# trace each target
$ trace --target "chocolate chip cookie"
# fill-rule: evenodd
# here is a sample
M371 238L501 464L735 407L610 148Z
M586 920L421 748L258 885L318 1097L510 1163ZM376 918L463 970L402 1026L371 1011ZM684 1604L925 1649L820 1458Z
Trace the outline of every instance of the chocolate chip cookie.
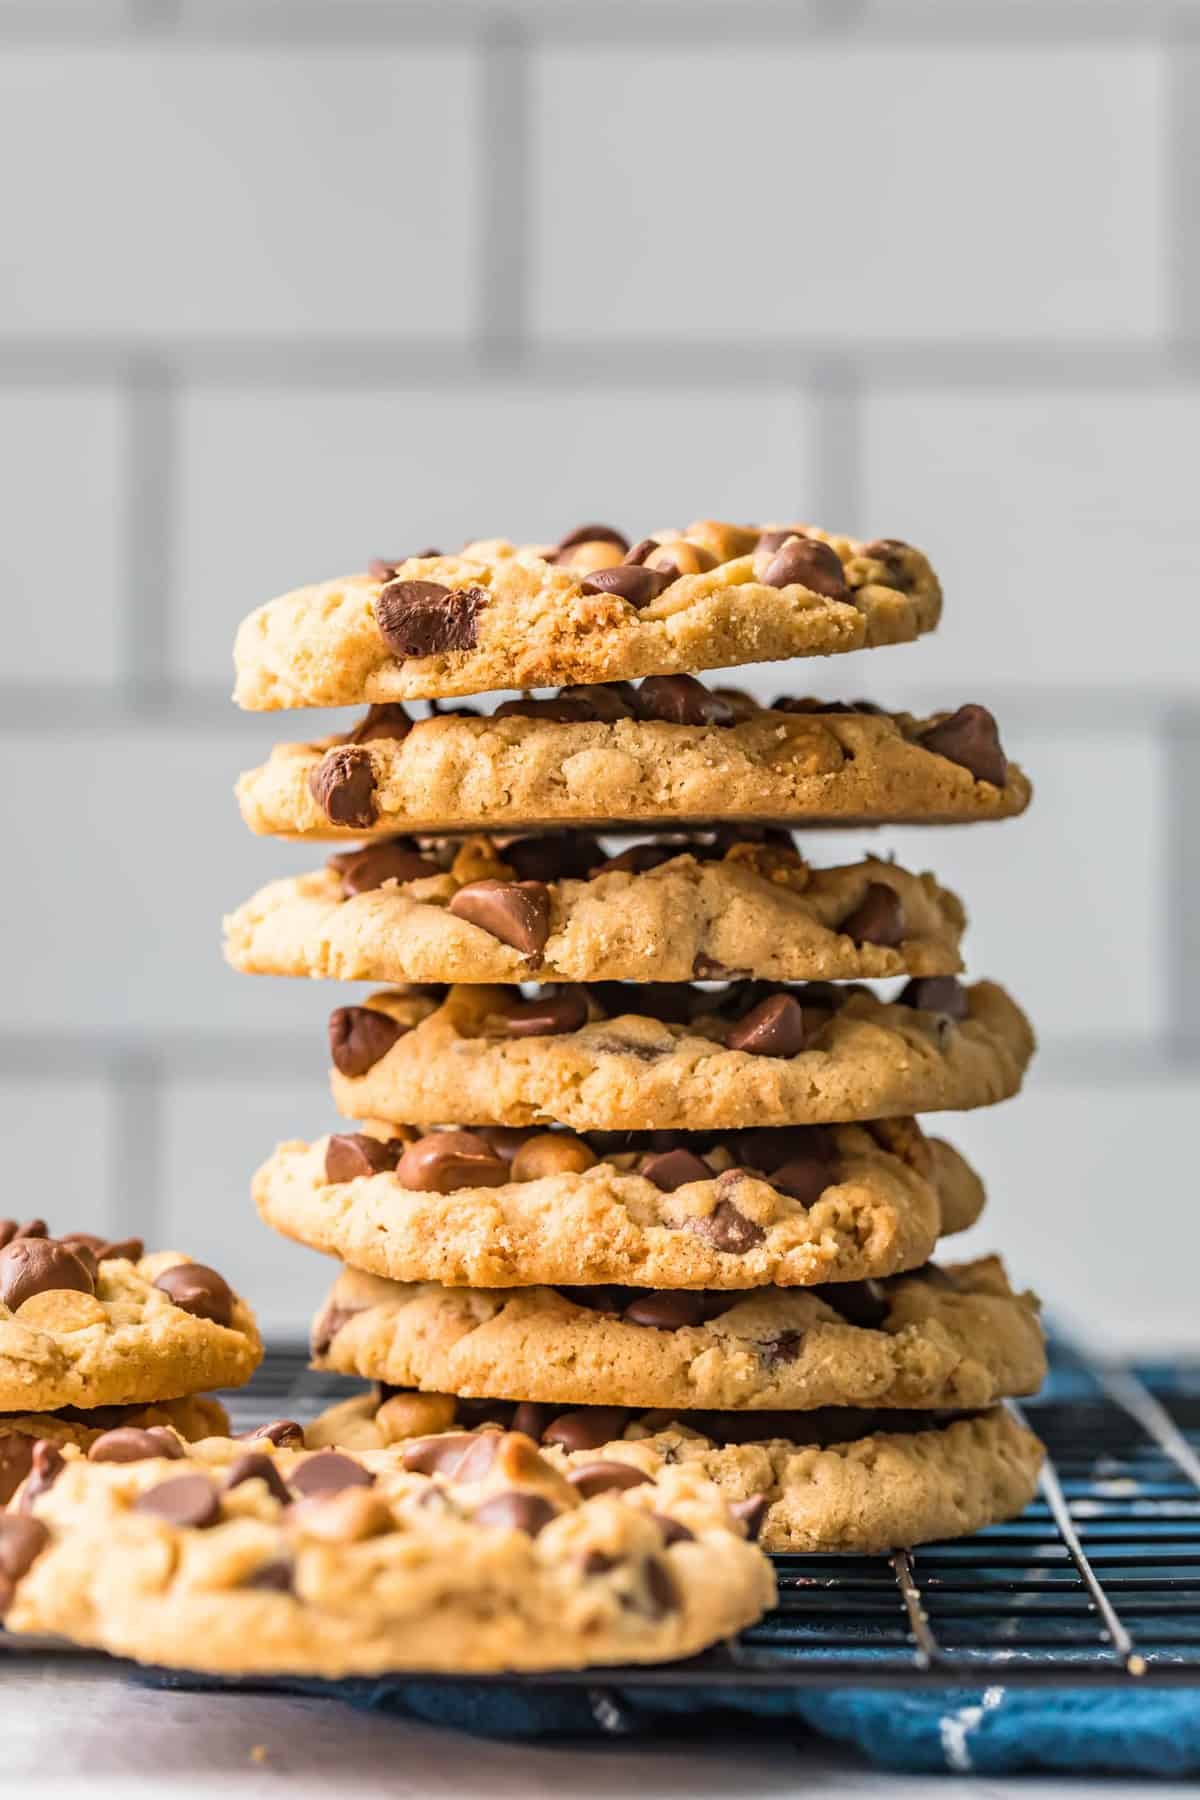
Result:
M466 709L413 722L401 705L373 708L345 738L277 746L266 764L242 776L237 791L244 821L255 833L332 839L462 830L515 832L570 825L608 830L711 821L772 821L790 825L909 823L933 824L1007 818L1025 810L1031 783L1002 748L995 719L974 703L924 718L883 711L864 702L847 705L787 697L766 708L736 690L711 690L682 675L567 692L553 699L512 701L485 718Z
M58 1412L0 1414L0 1507L4 1507L34 1466L35 1454L42 1465L58 1463L54 1453L69 1444L86 1451L97 1439L114 1432L119 1440L131 1433L138 1439L155 1432L159 1443L167 1441L165 1433L186 1442L228 1434L230 1420L222 1404L209 1396L189 1396L145 1405L118 1406L89 1409L68 1408ZM39 1441L49 1448L38 1452Z
M791 1411L843 1406L977 1409L1005 1396L1035 1392L1046 1371L1036 1298L1012 1291L998 1258L942 1268L935 1265L884 1281L756 1290L652 1290L598 1286L546 1286L492 1290L395 1283L343 1269L313 1327L312 1348L316 1366L400 1386L473 1397L520 1399L569 1406Z
M961 902L933 879L875 859L824 869L809 866L786 833L734 827L694 839L654 838L609 853L599 840L581 832L527 838L389 839L334 855L320 872L274 881L226 919L226 959L241 972L383 982L518 982L535 976L548 980L682 981L743 975L780 980L946 975L960 970L959 944L966 920Z
M548 1460L567 1470L611 1462L655 1475L665 1466L697 1467L743 1509L765 1507L758 1542L770 1553L875 1553L966 1534L1018 1515L1033 1497L1043 1452L1037 1438L1001 1406L978 1413L875 1411L845 1407L804 1413L639 1412L603 1405L564 1412L552 1405L476 1400L376 1387L330 1408L306 1431L309 1444L364 1449L403 1445L406 1457L420 1468L434 1460L449 1467L468 1454L482 1431L520 1430L537 1442Z
M82 1232L50 1237L44 1221L0 1221L0 1413L56 1412L60 1409L144 1405L245 1382L261 1359L262 1347L252 1313L216 1271L169 1250L146 1255L140 1240L113 1242Z
M753 1622L776 1597L770 1565L720 1491L695 1468L664 1468L654 1478L630 1467L555 1469L522 1434L493 1432L452 1472L409 1469L400 1451L353 1453L211 1439L183 1454L126 1445L113 1460L67 1449L49 1483L29 1479L0 1525L0 1608L13 1632L47 1633L155 1665L229 1674L346 1676L416 1669L462 1673L672 1660L693 1653Z
M365 1006L339 1007L329 1019L334 1099L343 1116L426 1126L446 1122L522 1126L550 1121L581 1130L712 1130L872 1119L993 1104L1017 1092L1035 1045L1030 1024L1006 991L988 981L962 987L953 976L910 981L892 1002L853 984L808 984L792 988L743 981L717 993L683 984L595 984L544 989L530 997L514 987L471 986L375 994Z
M400 560L379 560L367 573L305 587L262 606L241 624L235 647L237 703L256 710L463 695L493 690L596 683L907 642L935 627L941 611L941 588L924 554L893 538L863 543L803 525L738 526L702 521L637 542L608 526L582 526L552 545L517 547L504 540L479 540L450 555L426 550Z
M951 1145L925 1138L914 1119L858 1125L791 1127L719 1134L538 1132L495 1129L338 1135L282 1145L254 1177L254 1197L266 1225L356 1267L403 1282L428 1281L489 1287L549 1283L626 1283L665 1288L739 1288L849 1281L890 1274L926 1263L940 1234L968 1227L983 1209L983 1184Z

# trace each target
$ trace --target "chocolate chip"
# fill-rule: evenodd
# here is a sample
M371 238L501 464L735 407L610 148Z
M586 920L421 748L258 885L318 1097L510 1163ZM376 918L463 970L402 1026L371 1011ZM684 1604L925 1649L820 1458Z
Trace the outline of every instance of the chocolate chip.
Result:
M663 1192L672 1192L686 1184L702 1181L712 1181L715 1172L703 1159L685 1148L680 1147L646 1157L640 1164L638 1171Z
M582 1465L567 1472L566 1479L587 1500L605 1491L622 1491L649 1483L651 1478L641 1470L625 1462L611 1460Z
M912 548L901 539L882 538L863 544L859 552L860 556L884 563L888 576L887 585L901 592L909 592L913 586L906 559Z
M598 716L590 702L584 698L561 694L554 697L540 699L528 697L506 702L496 708L491 717L496 720L514 717L543 720L555 723L595 723Z
M967 994L961 983L952 975L911 979L897 996L897 1003L932 1012L960 1021L968 1017L969 1003Z
M922 733L917 741L923 747L968 770L977 779L1003 788L1007 777L1007 760L1000 744L997 723L991 712L981 705L967 704Z
M515 1003L496 1016L504 1035L512 1037L562 1035L579 1030L587 1021L588 1013L586 995L576 987L564 987L557 990L547 989L529 1001Z
M596 1449L621 1437L629 1414L628 1409L617 1407L587 1407L559 1414L542 1430L541 1443L555 1445L568 1452Z
M312 771L309 780L309 789L314 800L332 824L365 829L373 824L376 816L374 803L375 777L369 751L357 746L341 746L328 751Z
M686 853L686 847L679 844L638 844L607 860L601 860L589 871L590 879L616 872L643 874Z
M176 1434L164 1427L141 1429L134 1427L120 1427L105 1433L94 1441L87 1452L87 1460L95 1462L129 1463L150 1459L179 1460L185 1453Z
M403 1446L402 1461L406 1470L428 1475L438 1474L453 1479L468 1453L478 1440L474 1432L442 1433L431 1437L413 1440Z
M0 1614L6 1612L11 1604L18 1582L28 1571L49 1541L49 1532L40 1521L14 1515L0 1516Z
M582 580L581 585L584 594L615 594L636 609L650 605L676 577L670 572L655 570L639 564L622 563L616 566L593 571Z
M878 1329L885 1323L890 1311L886 1289L878 1280L863 1281L822 1285L808 1290L821 1299L850 1324L865 1329Z
M403 705L399 703L372 704L361 721L346 737L345 742L350 745L358 745L381 740L402 741L413 728L413 722Z
M32 1464L34 1439L25 1433L13 1431L0 1435L0 1507L5 1506L29 1474Z
M726 1140L730 1152L739 1163L769 1174L794 1160L819 1162L831 1170L836 1160L836 1149L833 1136L828 1127L816 1125L772 1127L749 1130L732 1135Z
M566 879L584 879L603 858L604 853L598 839L581 833L519 839L503 848L503 861L514 870L520 880L548 883Z
M425 580L406 580L389 583L376 598L374 609L376 622L388 649L399 658L415 658L467 650L477 643L479 611L488 603L488 592L476 586L453 590L437 582Z
M556 1408L546 1404L530 1402L522 1402L517 1405L512 1415L510 1429L531 1438L535 1443L541 1443L543 1432L556 1418Z
M286 1593L293 1592L294 1566L285 1559L274 1559L263 1563L249 1575L242 1579L240 1586L247 1589Z
M260 1452L246 1452L235 1459L227 1474L225 1484L227 1491L255 1478L263 1481L269 1493L284 1504L290 1503L292 1496L277 1467L269 1456Z
M49 1439L41 1439L34 1442L31 1471L25 1484L20 1503L20 1510L25 1513L31 1511L35 1499L52 1488L65 1466L65 1461L59 1447Z
M206 1529L216 1524L221 1516L220 1498L216 1488L206 1475L193 1473L171 1478L147 1490L138 1497L133 1506L135 1512L155 1516L178 1528Z
M794 536L774 554L761 577L762 584L779 589L793 585L800 585L822 596L840 600L849 598L850 592L841 560L830 546L819 540Z
M16 1238L0 1251L0 1301L14 1312L30 1297L39 1293L58 1290L68 1290L91 1294L95 1292L95 1279L87 1265L75 1252L53 1239Z
M519 1530L534 1538L558 1515L558 1509L543 1497L532 1493L513 1490L496 1495L477 1509L472 1516L476 1523Z
M754 547L755 553L773 554L780 550L786 543L794 539L805 539L804 529L799 526L787 526L782 528L764 531L760 534Z
M656 1557L647 1557L643 1565L647 1597L649 1604L647 1610L654 1616L663 1616L678 1609L679 1597L673 1578L664 1564Z
M836 1158L832 1159L818 1151L790 1158L769 1175L770 1184L778 1191L806 1206L812 1205L837 1178Z
M754 1055L792 1057L804 1049L806 1035L804 1011L792 995L776 994L762 1001L726 1032L725 1043L729 1049Z
M639 565L644 564L647 558L660 547L659 540L652 537L644 537L628 550L624 558L626 565Z
M622 1317L625 1322L656 1329L673 1330L702 1324L707 1316L706 1297L699 1292L688 1290L651 1291L641 1296L625 1308Z
M36 1238L44 1239L48 1235L46 1223L43 1219L35 1219L23 1224L11 1219L0 1220L0 1249L17 1239Z
M592 717L603 722L615 722L636 715L636 691L630 682L619 681L584 687L573 686L560 690L559 698L585 701Z
M757 1541L761 1533L770 1504L766 1495L757 1494L740 1500L730 1502L729 1509L732 1515L743 1524L748 1539L753 1542Z
M729 703L708 689L691 675L648 676L636 691L636 707L639 718L690 726L728 726L734 723L734 713Z
M655 982L641 983L597 982L588 984L588 992L610 1019L631 1013L650 1018L666 1024L689 1024L703 1005L711 1005L710 997L698 994L685 983L669 983Z
M892 885L880 882L869 882L866 888L862 900L842 922L838 929L859 945L868 944L895 947L903 942L905 934L905 921L901 899Z
M364 1075L384 1057L404 1032L404 1027L384 1013L365 1007L350 1006L335 1009L329 1019L329 1039L331 1058L338 1071L345 1076L355 1079Z
M506 1184L511 1178L508 1164L481 1138L470 1132L452 1130L429 1133L406 1148L396 1168L397 1181L407 1189L444 1194L467 1188L494 1187Z
M311 1349L314 1356L324 1355L347 1323L365 1309L361 1307L346 1308L335 1304L329 1304L322 1310L313 1323L311 1334Z
M536 1128L526 1128L491 1126L475 1127L474 1135L482 1138L504 1163L511 1164L522 1145L538 1132Z
M277 1447L304 1448L305 1442L303 1429L299 1423L293 1420L281 1418L265 1423L239 1435L242 1440L251 1440L265 1439Z
M722 1198L708 1216L701 1218L692 1218L686 1221L686 1229L706 1239L719 1251L731 1254L744 1254L764 1241L766 1234L760 1226L741 1213L731 1201Z
M628 550L628 540L622 533L606 525L590 523L577 527L560 539L556 548L558 556L579 544L593 542L604 542L612 544L623 552Z
M652 1512L647 1515L658 1525L662 1534L665 1547L675 1543L695 1541L695 1534L679 1520L669 1516Z
M401 839L364 847L357 851L332 857L327 861L340 875L343 896L348 898L361 893L377 889L390 880L405 883L437 876L442 873L439 865L405 845Z
M799 1356L804 1340L804 1333L796 1330L787 1330L771 1338L763 1341L757 1346L760 1358L768 1367L776 1365L793 1363Z
M90 1233L70 1233L63 1236L58 1240L78 1254L81 1246L89 1252L97 1265L102 1261L121 1259L137 1262L144 1256L144 1240L132 1237L121 1240L109 1240Z
M464 885L451 898L448 909L450 913L471 923L526 956L539 956L547 941L550 929L550 894L543 882L530 880L513 882L486 879Z
M290 1476L291 1486L302 1495L320 1495L338 1492L351 1487L366 1487L374 1484L375 1476L355 1460L332 1450L324 1450L309 1456L292 1470Z
M210 1321L222 1326L229 1326L233 1319L235 1299L232 1291L221 1275L210 1267L196 1263L183 1263L167 1269L156 1279L154 1286L166 1294L176 1306L190 1315Z
M326 1150L324 1170L326 1182L338 1184L394 1170L405 1148L401 1140L384 1141L364 1134L353 1133L331 1135Z

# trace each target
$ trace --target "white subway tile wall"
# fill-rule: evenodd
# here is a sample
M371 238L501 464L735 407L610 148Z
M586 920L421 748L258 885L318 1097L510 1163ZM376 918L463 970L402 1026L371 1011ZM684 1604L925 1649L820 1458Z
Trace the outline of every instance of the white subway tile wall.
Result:
M1015 1270L1079 1330L1107 1348L1193 1346L1197 1233L1187 1161L1200 1069L1200 627L1195 477L1200 437L1193 295L1200 241L1183 174L1197 142L1193 7L991 7L978 22L944 0L884 7L730 5L680 9L488 0L458 7L167 0L0 2L0 155L12 171L0 259L0 593L0 797L10 856L1 915L11 949L0 994L0 1111L10 1215L43 1213L49 1145L62 1220L79 1227L140 1229L220 1265L251 1292L272 1332L300 1335L330 1268L261 1228L247 1196L251 1170L279 1138L328 1128L324 1016L348 991L233 976L219 957L220 915L262 882L320 857L243 831L230 784L277 736L318 736L329 715L241 718L229 704L231 636L242 612L290 585L421 544L498 531L539 538L596 515L640 532L695 516L798 516L927 545L948 588L944 628L917 648L747 675L752 686L925 704L990 703L1039 789L1033 813L1005 827L822 838L815 856L871 846L936 871L968 901L971 969L1009 981L1040 1026L1042 1061L1024 1101L944 1124L990 1177L993 1206L970 1246L1005 1245Z

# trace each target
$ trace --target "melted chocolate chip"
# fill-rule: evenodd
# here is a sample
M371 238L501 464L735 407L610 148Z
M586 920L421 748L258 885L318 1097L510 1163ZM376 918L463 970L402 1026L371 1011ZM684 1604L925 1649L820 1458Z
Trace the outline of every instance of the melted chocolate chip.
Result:
M758 1494L744 1499L731 1502L729 1509L733 1516L743 1524L748 1539L753 1542L757 1541L761 1533L770 1505L768 1498L764 1495Z
M346 1308L331 1303L323 1309L314 1322L311 1334L311 1349L314 1356L322 1356L327 1352L345 1325L362 1311L362 1307Z
M798 1054L805 1047L806 1031L804 1012L798 1001L791 995L775 994L757 1004L726 1032L725 1043L729 1049L749 1054L788 1058Z
M901 592L909 592L913 584L907 568L906 556L912 548L902 540L883 538L866 543L861 548L859 555L883 563L887 572L887 585Z
M679 1609L679 1595L673 1578L665 1564L658 1557L647 1557L643 1565L647 1604L645 1609L652 1617L661 1617Z
M467 1455L479 1440L470 1432L438 1434L427 1438L411 1440L403 1446L401 1457L405 1469L427 1475L440 1474L452 1480Z
M647 558L660 547L659 540L652 537L644 537L635 544L626 554L624 560L627 565L639 565L644 564Z
M195 1473L173 1477L145 1491L133 1504L134 1512L155 1516L178 1528L206 1529L216 1524L221 1516L220 1498L216 1488L206 1475Z
M690 675L651 676L642 682L636 692L636 707L639 718L689 726L731 726L734 722L734 714L730 704Z
M610 683L584 687L574 686L560 690L560 699L582 700L588 706L591 717L602 722L612 722L636 716L636 691L631 683L624 681Z
M495 709L492 717L497 720L513 717L534 719L567 724L596 722L599 716L586 698L561 694L555 697L541 698L526 697L504 703Z
M661 1330L673 1330L700 1325L736 1304L738 1294L717 1294L693 1290L649 1290L626 1306L621 1316L628 1323Z
M326 1181L335 1185L394 1170L405 1148L402 1140L384 1141L364 1134L353 1133L332 1135L327 1144L324 1169Z
M132 1237L121 1240L109 1240L94 1234L77 1232L63 1235L59 1241L79 1255L81 1248L87 1250L97 1265L102 1261L122 1259L137 1262L144 1256L144 1240Z
M638 1171L663 1192L672 1192L686 1184L714 1179L714 1171L704 1160L685 1148L680 1147L651 1155L642 1161Z
M261 1480L273 1497L285 1504L291 1501L292 1495L274 1462L267 1454L259 1452L245 1452L233 1461L227 1474L225 1484L227 1491L253 1479Z
M475 1523L519 1530L535 1538L558 1514L558 1509L541 1495L513 1490L493 1496L472 1514Z
M323 1450L309 1456L292 1470L290 1480L292 1488L303 1496L332 1494L353 1487L368 1487L374 1484L375 1476L361 1464L349 1457L332 1450Z
M94 1441L87 1452L87 1460L95 1462L129 1463L151 1459L179 1460L184 1456L184 1450L176 1434L163 1426L141 1429L134 1427L119 1427L105 1433Z
M0 1251L0 1301L14 1312L34 1294L65 1289L92 1295L96 1289L93 1271L79 1254L54 1239L34 1237L16 1237Z
M331 823L347 827L366 828L375 822L375 776L369 752L362 747L346 745L329 750L311 772L309 786L313 799Z
M0 1220L0 1248L5 1247L15 1240L33 1238L45 1239L48 1234L46 1223L43 1219L34 1219L22 1224L12 1219Z
M281 1418L265 1423L239 1435L244 1440L266 1439L278 1447L305 1448L304 1430L299 1423L293 1420Z
M548 888L540 881L531 880L508 882L488 879L466 884L457 891L449 902L448 912L480 928L523 955L540 957L550 932L550 897Z
M695 1541L695 1534L680 1521L672 1517L652 1512L648 1515L659 1527L663 1537L664 1546L669 1546L675 1543Z
M636 874L646 873L688 852L689 847L681 844L647 844L636 845L607 860L601 859L589 872L591 878L616 872L626 872Z
M587 990L609 1019L631 1014L652 1018L664 1024L688 1024L704 1006L711 1006L711 1000L683 983L649 982L645 983L595 982L588 984Z
M509 1165L482 1138L470 1132L449 1130L431 1133L408 1146L397 1164L396 1175L401 1185L410 1190L447 1194L464 1188L497 1187L510 1181Z
M621 1461L611 1460L592 1463L576 1467L567 1472L566 1479L586 1500L606 1491L622 1491L649 1483L651 1478L633 1465Z
M0 1507L6 1505L29 1474L32 1464L34 1439L23 1432L11 1431L0 1434Z
M709 1215L702 1218L691 1218L686 1223L686 1228L695 1234L708 1240L717 1251L730 1254L744 1254L764 1241L766 1233L759 1225L742 1214L729 1199L721 1199Z
M622 563L612 567L596 570L588 574L581 582L583 592L590 594L615 594L637 610L648 605L660 595L675 577L671 572L653 569L641 564Z
M404 1027L384 1013L365 1007L339 1007L329 1017L329 1041L332 1060L339 1073L351 1078L362 1077L381 1060L404 1033Z
M980 705L968 704L924 732L917 741L925 748L968 770L977 779L1003 788L1007 778L1007 760L1000 743L997 723L990 711Z
M863 1281L820 1285L809 1290L832 1308L848 1323L864 1329L879 1329L885 1322L889 1313L887 1290L879 1281L867 1279Z
M580 544L594 542L610 543L623 552L628 551L628 538L617 530L604 524L587 523L575 528L560 539L556 548L558 556Z
M174 1305L193 1316L227 1327L232 1323L235 1301L232 1291L219 1273L209 1267L195 1263L183 1263L163 1271L153 1285L167 1295Z
M28 1571L49 1541L49 1532L40 1521L9 1514L0 1518L0 1615L6 1612L11 1604L18 1582Z
M763 584L778 589L793 585L800 585L822 596L840 600L848 599L850 592L841 560L830 546L819 540L793 536L772 557L761 577Z
M940 1014L957 1021L967 1018L969 1013L968 993L954 976L933 977L915 978L909 981L897 997L897 1003Z
M605 856L598 840L585 834L563 834L553 836L521 838L506 846L502 853L503 859L515 872L519 880L549 883L565 879L584 879Z
M568 1453L595 1449L620 1437L629 1416L629 1409L617 1407L588 1407L557 1414L542 1430L540 1440L543 1444L556 1445Z
M387 881L405 883L437 876L442 872L437 863L421 855L406 844L402 838L329 857L328 862L340 875L343 896L347 898L380 888Z
M811 1160L831 1169L836 1159L834 1137L828 1127L815 1125L772 1127L749 1130L728 1138L730 1151L739 1162L770 1175L790 1162Z
M349 745L358 745L381 740L402 741L413 728L413 722L403 705L399 703L371 704L361 721L346 737L345 742Z
M478 586L454 589L430 580L393 581L382 590L375 602L375 619L387 648L398 658L418 658L470 649L477 643L479 611L488 604L489 594Z
M869 882L866 888L862 900L842 922L839 929L856 943L895 947L904 942L905 922L901 900L895 889L884 882Z
M587 1001L584 992L574 987L542 990L534 999L509 1005L503 1013L495 1015L503 1035L511 1037L564 1035L580 1029L588 1020Z

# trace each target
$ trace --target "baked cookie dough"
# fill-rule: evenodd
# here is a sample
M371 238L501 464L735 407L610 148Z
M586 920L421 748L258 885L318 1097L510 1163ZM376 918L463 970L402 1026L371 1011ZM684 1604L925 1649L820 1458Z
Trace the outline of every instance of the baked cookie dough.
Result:
M518 547L505 540L480 540L450 555L428 552L374 566L370 572L300 588L255 610L238 629L235 652L237 703L256 710L465 695L489 690L585 684L808 655L825 655L914 639L938 624L941 588L924 554L894 539L864 543L807 526L741 526L702 521L631 545L623 534L605 526L581 527L556 544Z
M521 1399L568 1406L615 1405L645 1408L806 1410L842 1406L974 1409L1036 1390L1045 1374L1044 1343L1035 1296L1013 1292L998 1258L925 1269L880 1282L846 1283L813 1289L769 1287L745 1292L549 1286L491 1290L394 1283L344 1269L312 1327L314 1365L403 1387L476 1397Z
M422 1125L458 1122L520 1126L552 1121L580 1130L704 1130L872 1119L993 1104L1017 1093L1035 1044L1029 1021L1001 987L985 980L964 988L951 976L913 981L891 1002L860 986L813 984L786 989L744 982L717 993L678 984L605 984L548 989L525 999L519 989L483 986L377 993L364 1006L338 1007L330 1018L333 1099L343 1117Z
M189 1396L142 1406L109 1407L86 1410L69 1408L55 1413L19 1413L0 1415L0 1508L5 1505L33 1467L36 1445L39 1440L59 1450L67 1444L86 1450L101 1437L113 1432L168 1430L186 1442L229 1433L229 1417L220 1402L209 1396Z
M252 1313L216 1271L171 1250L146 1255L139 1240L112 1243L85 1232L50 1238L44 1221L0 1221L0 1413L34 1413L156 1403L210 1388L244 1384L261 1360L262 1347Z
M877 1412L847 1407L807 1413L644 1413L600 1406L568 1412L532 1403L465 1401L450 1396L375 1388L330 1408L308 1427L309 1444L363 1449L405 1444L411 1460L421 1463L433 1452L449 1462L470 1450L481 1430L521 1430L539 1443L544 1456L565 1470L614 1461L654 1475L669 1465L698 1468L736 1503L768 1502L758 1541L769 1553L875 1553L963 1535L1017 1516L1034 1496L1043 1450L1037 1438L1001 1406L981 1413Z
M318 872L269 883L226 920L226 957L240 972L382 982L518 983L534 975L547 980L682 981L739 975L778 980L862 978L956 974L965 915L961 902L933 879L875 859L824 869L810 867L787 834L732 828L703 840L650 840L610 855L596 839L578 833L529 838L392 839L336 855Z
M983 1208L983 1183L950 1144L926 1139L912 1118L869 1124L706 1134L594 1134L591 1142L570 1132L509 1131L349 1134L281 1145L255 1176L253 1192L261 1216L268 1226L350 1265L390 1279L490 1287L548 1283L627 1283L666 1289L805 1285L882 1276L926 1263L940 1234L972 1224Z
M755 1621L776 1597L772 1569L718 1489L694 1468L664 1468L657 1479L638 1479L632 1470L557 1471L522 1434L488 1433L453 1473L416 1473L396 1451L356 1454L211 1439L167 1460L95 1461L68 1449L49 1484L29 1480L0 1526L0 1605L13 1632L49 1633L151 1664L233 1675L368 1675L408 1669L462 1673L665 1661L692 1654Z
M570 825L613 830L720 820L780 822L789 826L956 823L1009 817L1023 812L1032 794L1028 778L1003 754L994 717L976 704L923 718L866 707L786 699L769 708L734 690L710 690L688 676L655 677L638 688L594 687L543 700L512 701L487 718L456 710L413 723L400 705L374 709L345 738L277 746L266 764L242 776L236 789L244 821L255 833L324 839L465 830L519 831Z

